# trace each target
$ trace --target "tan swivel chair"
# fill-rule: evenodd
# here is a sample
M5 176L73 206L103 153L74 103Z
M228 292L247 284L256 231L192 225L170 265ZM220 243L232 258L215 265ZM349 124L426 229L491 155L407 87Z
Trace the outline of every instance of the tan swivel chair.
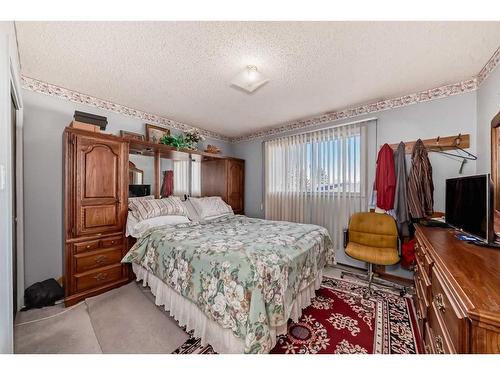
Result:
M370 295L372 292L371 286L374 279L373 265L393 265L398 263L401 257L400 244L397 227L394 218L387 214L376 213L372 212L357 213L352 215L349 222L348 228L344 233L344 243L345 253L352 258L368 263L368 289L364 296ZM401 285L393 283L377 278L375 278L379 284L395 287L398 287L402 296L406 293L406 289L401 287ZM343 274L350 274L359 277L359 275L352 272L343 272Z

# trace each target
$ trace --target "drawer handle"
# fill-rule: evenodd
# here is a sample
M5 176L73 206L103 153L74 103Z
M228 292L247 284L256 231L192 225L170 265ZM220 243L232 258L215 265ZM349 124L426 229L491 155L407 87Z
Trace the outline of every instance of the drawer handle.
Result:
M111 242L111 245L115 244L115 241L113 239Z
M443 346L443 340L441 336L439 335L438 334L435 338L435 340L436 350L437 354L444 354L445 352Z
M97 281L102 281L106 279L108 275L107 273L100 273L93 277Z
M99 255L101 256L96 257L95 262L96 264L100 264L106 261L107 260L107 256L103 255Z
M440 293L438 293L434 298L434 299L436 306L440 312L444 313L446 310L446 308L444 302L443 295Z

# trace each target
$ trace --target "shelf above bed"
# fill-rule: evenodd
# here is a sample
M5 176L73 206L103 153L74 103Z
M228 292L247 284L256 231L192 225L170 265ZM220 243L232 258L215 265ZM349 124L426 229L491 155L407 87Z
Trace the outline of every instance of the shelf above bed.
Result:
M197 161L226 158L224 155L204 152L205 151L184 149L178 150L173 147L161 144L156 144L144 141L133 139L123 139L129 143L129 153L150 156L155 156L155 154L159 154L160 158L175 160L189 160L191 155L191 159Z

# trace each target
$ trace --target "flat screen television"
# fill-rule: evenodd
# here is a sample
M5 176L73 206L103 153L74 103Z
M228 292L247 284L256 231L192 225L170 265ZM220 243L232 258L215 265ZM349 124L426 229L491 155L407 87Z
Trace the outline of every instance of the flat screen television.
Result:
M446 181L446 203L445 214L446 222L453 227L473 236L483 242L492 243L496 240L493 227L493 188L491 179L489 174L482 174L471 176L448 179Z

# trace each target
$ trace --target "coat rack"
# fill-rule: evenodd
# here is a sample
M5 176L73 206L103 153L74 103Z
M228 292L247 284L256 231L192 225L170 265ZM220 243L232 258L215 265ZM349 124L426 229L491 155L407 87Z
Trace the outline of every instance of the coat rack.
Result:
M422 141L428 152L434 152L454 157L461 159L461 164L459 170L460 175L463 171L464 166L468 160L477 160L477 156L465 150L465 149L470 147L470 134L459 134L455 136L440 137L422 140ZM412 152L416 141L409 142L405 142L405 154L411 154ZM397 149L399 144L391 144L390 146L393 150ZM460 154L447 152L451 150L455 150L462 153Z
M428 151L445 151L452 150L465 149L470 147L470 134L459 134L454 136L439 137L422 140L424 144ZM405 154L411 154L415 145L416 141L409 141L405 143ZM394 150L398 149L399 142L394 144L388 145Z

